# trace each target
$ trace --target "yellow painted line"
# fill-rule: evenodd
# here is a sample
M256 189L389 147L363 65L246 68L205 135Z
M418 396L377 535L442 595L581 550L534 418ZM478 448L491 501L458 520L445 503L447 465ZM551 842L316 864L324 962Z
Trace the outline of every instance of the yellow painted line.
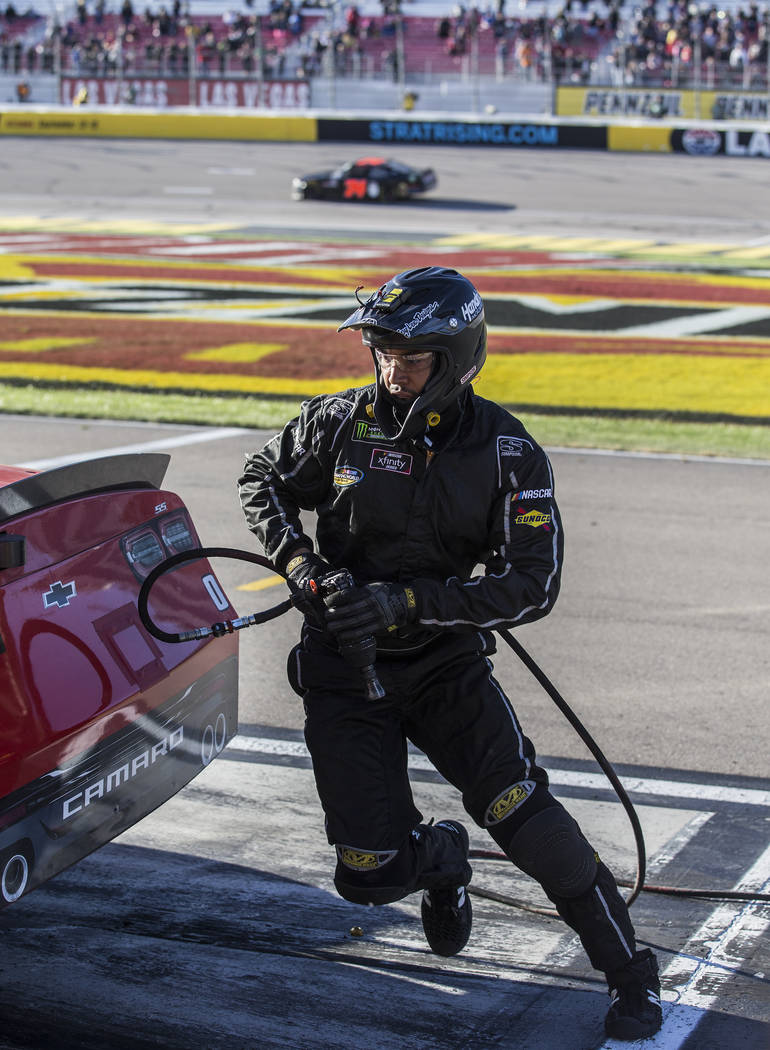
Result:
M38 353L51 350L62 349L77 345L82 346L94 342L93 338L85 337L76 337L72 338L60 337L42 337L23 340L0 341L0 351L5 352L24 353Z
M550 265L540 265L524 268L494 267L484 268L480 271L487 277L507 277L512 280L529 279L555 279L575 276L584 279L613 281L616 285L622 282L628 284L632 290L635 283L652 279L661 281L661 295L668 287L682 284L721 287L755 288L764 292L766 300L770 286L766 277L728 273L674 272L657 269L653 266L642 269L626 270L610 266L592 267L577 264L573 266L562 266L555 268ZM519 292L494 292L495 297L515 299L522 294L544 294ZM681 246L672 246L672 253L678 253ZM622 296L609 294L605 297L618 298ZM626 301L644 301L634 297ZM587 298L598 298L594 293ZM770 253L770 244L764 249ZM666 302L672 301L666 296Z
M234 374L211 374L133 369L107 368L38 363L32 364L8 362L3 364L3 378L27 379L31 382L43 380L76 384L106 383L118 386L147 387L162 390L172 388L205 392L229 392L284 395L288 397L309 396L371 383L371 374L322 378L312 380L246 376Z
M656 253L665 258L676 257L694 257L724 252L724 246L714 242L688 242L683 243L660 245L656 246ZM700 274L692 274L690 280L694 277L699 280L708 279L722 280L718 275ZM676 276L679 280L686 279L686 275L678 274L669 276Z
M141 323L167 321L183 324L200 324L202 320L207 324L215 324L263 327L267 328L279 326L283 329L292 328L322 330L336 334L337 322L325 320L309 320L292 318L284 315L263 318L253 317L245 318L234 312L232 317L215 316L209 317L204 310L199 314L191 312L194 306L200 305L193 301L188 304L190 308L187 314L167 313L160 311L150 314L139 314L105 310L100 311L25 309L4 310L0 299L0 316L12 318L58 318L73 321L84 319L118 319L124 323L137 322ZM209 309L213 311L216 305L212 303Z
M267 356L287 349L287 344L273 343L260 344L256 343L233 343L216 348L206 349L188 353L184 355L185 360L216 361L227 363L253 363Z
M592 250L622 250L655 246L657 241L634 238L613 239L597 237L590 238L549 235L539 235L515 236L505 233L462 233L442 236L436 239L435 245L441 247L454 247L467 249L506 250L516 249L542 251L561 251L566 252Z
M477 393L495 400L525 402L530 405L579 407L583 408L687 412L770 417L770 358L711 357L685 354L550 354L528 353L517 355L489 355L476 385Z
M533 405L712 413L770 418L770 357L709 356L704 354L534 353L503 355L490 354L476 386L480 394L502 402L524 401ZM268 394L299 398L367 384L371 375L328 377L313 380L231 375L215 375L9 362L3 365L3 377L84 385L97 382L121 386L137 386L163 391L177 389L211 393Z
M558 237L550 235L512 236L508 234L480 233L466 233L438 237L434 243L438 247L453 247L469 250L524 250L557 252L565 254L572 252L598 252L651 255L667 258L672 257L711 255L732 261L761 259L770 257L770 245L744 246L736 242L665 242L635 238L612 238ZM485 267L480 267L477 272L490 273ZM676 277L682 275L670 274L666 276Z
M63 253L59 252L43 253L32 250L32 245L29 251L19 251L5 258L21 258L28 265L56 265L113 267L117 270L140 267L150 269L169 269L195 273L203 268L210 270L221 270L225 274L234 268L234 263L227 264L218 259L210 262L206 261L171 258L165 258L130 252L130 245L127 255L117 256L109 254L100 255L95 247L76 253ZM100 274L97 279L92 274L67 274L68 280L99 281L121 280L120 274L114 278ZM140 277L135 280L146 283L154 281L153 277ZM254 268L253 260L249 260L249 269Z
M239 591L258 591L266 589L285 582L284 578L278 575L257 580L246 584L240 585L235 588Z
M35 280L35 275L34 270L25 259L15 254L2 254L0 257L0 278L7 280Z
M770 356L770 339L707 334L694 336L646 335L636 334L633 338L634 342L648 343L659 353L671 352L677 354L686 353L691 357L717 355L729 358L743 356ZM541 339L551 344L556 336L565 342L565 352L571 356L583 356L588 342L593 350L600 351L603 345L610 344L604 352L613 355L617 354L617 344L628 338L623 330L599 332L585 330L554 328L550 329L502 326L489 326L489 332L497 336L526 337L530 348L537 350L532 344ZM676 350L670 351L671 343L676 343Z
M770 258L770 243L762 245L758 245L753 247L744 247L732 249L722 253L722 258L733 259L751 259Z
M155 222L151 220L122 220L112 219L108 216L99 220L90 220L74 218L64 218L35 215L22 215L20 216L0 216L0 231L29 231L37 233L65 232L70 233L95 232L106 235L118 232L139 235L165 235L169 236L234 231L239 230L243 224L223 223Z

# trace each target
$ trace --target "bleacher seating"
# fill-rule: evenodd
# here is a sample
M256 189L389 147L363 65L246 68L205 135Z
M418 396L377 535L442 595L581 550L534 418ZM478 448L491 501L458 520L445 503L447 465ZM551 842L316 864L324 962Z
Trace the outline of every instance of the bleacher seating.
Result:
M504 19L498 23L482 18L459 27L456 19L446 16L444 20L430 17L406 16L402 23L402 52L394 19L384 16L363 20L362 30L354 40L346 40L347 61L342 63L342 71L351 72L359 65L364 75L384 75L397 79L399 72L397 65L399 52L403 53L404 75L413 78L477 73L482 75L503 74L516 67L526 74L529 69L534 77L538 63L541 68L546 57L558 62L563 55L575 56L582 62L591 62L613 35L607 27L593 29L587 20L570 20L567 38L563 43L550 40L546 46L538 19Z
M664 17L655 14L653 3L641 6L634 0L486 0L485 6L464 5L454 0L363 0L359 3L318 0L318 6L297 6L294 0L235 0L241 9L226 0L177 0L135 11L130 0L75 0L68 21L60 26L54 17L0 10L0 73L54 72L93 76L123 74L220 76L312 77L336 75L415 83L443 77L489 76L588 83L596 69L626 70L625 84L651 78L665 87L672 77L692 76L693 56L694 7L683 0L667 0ZM722 54L727 44L721 45L715 61L743 83L756 68L767 79L767 42L750 23L753 7L718 16L720 29L743 41L747 57Z

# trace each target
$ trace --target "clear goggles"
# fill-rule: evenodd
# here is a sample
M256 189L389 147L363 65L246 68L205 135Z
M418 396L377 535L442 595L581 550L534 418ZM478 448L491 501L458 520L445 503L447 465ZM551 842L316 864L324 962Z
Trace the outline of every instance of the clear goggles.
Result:
M418 370L433 364L434 351L429 351L409 353L393 353L377 349L374 354L381 369L388 369L395 367L408 371Z

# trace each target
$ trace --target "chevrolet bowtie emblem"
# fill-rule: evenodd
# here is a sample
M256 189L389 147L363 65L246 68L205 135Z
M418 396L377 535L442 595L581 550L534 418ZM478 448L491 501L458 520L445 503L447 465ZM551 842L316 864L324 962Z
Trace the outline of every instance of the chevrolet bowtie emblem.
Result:
M51 586L48 591L43 594L43 599L45 608L49 608L55 605L60 608L65 607L70 603L71 599L75 597L77 592L75 582L71 581L65 584L60 581L56 581Z

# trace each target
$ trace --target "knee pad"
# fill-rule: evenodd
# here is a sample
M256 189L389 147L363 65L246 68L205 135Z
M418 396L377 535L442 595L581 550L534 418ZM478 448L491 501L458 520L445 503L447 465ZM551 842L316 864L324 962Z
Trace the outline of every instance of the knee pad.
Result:
M535 814L515 832L504 852L522 870L538 881L549 896L568 898L578 897L590 888L597 876L598 860L594 850L583 836L576 821L559 803L555 802Z
M468 859L468 836L466 830L456 822L447 821L432 825L420 825L413 830L402 847L396 850L375 851L336 844L337 864L335 875L335 887L342 898L358 904L389 904L404 898L417 890L470 882L472 874Z
M407 845L400 850L378 851L336 844L337 862L334 879L336 889L340 896L354 904L379 905L394 903L411 893L414 874L411 853Z

